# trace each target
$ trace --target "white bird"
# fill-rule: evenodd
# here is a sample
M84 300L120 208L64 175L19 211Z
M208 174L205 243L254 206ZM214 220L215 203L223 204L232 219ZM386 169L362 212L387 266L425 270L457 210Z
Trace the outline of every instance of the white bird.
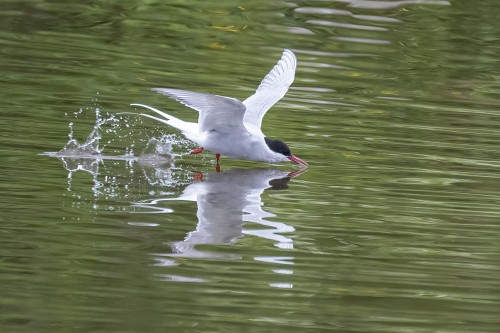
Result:
M282 162L290 160L305 167L308 165L305 161L291 154L290 148L283 141L268 139L261 130L262 119L268 110L285 95L294 79L297 62L295 55L291 50L285 49L280 60L262 81L255 93L243 102L235 98L176 89L160 88L154 88L153 91L166 95L199 112L198 123L184 121L152 107L141 104L130 104L134 106L138 106L146 108L162 116L161 118L146 114L142 115L169 125L179 130L189 139L198 144L200 148L193 150L191 154L197 154L206 149L216 153L217 164L221 155L233 158L273 163Z

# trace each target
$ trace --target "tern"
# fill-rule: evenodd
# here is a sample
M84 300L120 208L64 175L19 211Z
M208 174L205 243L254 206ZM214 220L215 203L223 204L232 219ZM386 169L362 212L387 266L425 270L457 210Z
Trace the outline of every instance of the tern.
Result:
M184 136L199 145L199 149L194 149L191 154L201 153L205 149L210 150L216 154L217 166L221 155L232 158L272 163L291 161L305 167L309 166L306 162L292 154L290 149L283 141L270 139L264 135L261 129L262 120L267 111L286 94L294 79L297 62L295 55L291 50L285 49L281 58L271 71L265 76L254 94L242 102L235 98L184 90L165 88L153 88L152 91L165 95L199 112L198 123L184 121L157 109L143 104L130 104L148 109L163 117L161 118L146 114L142 115L169 125L181 131Z

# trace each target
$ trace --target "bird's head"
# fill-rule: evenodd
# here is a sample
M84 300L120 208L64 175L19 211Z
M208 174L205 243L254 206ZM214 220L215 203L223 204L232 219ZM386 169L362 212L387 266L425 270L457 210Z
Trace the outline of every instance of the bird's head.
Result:
M287 159L299 165L307 167L308 165L306 162L299 158L291 154L291 150L290 149L283 141L279 140L272 140L266 137L265 136L265 141L269 149L275 153L281 155L283 158L283 160Z

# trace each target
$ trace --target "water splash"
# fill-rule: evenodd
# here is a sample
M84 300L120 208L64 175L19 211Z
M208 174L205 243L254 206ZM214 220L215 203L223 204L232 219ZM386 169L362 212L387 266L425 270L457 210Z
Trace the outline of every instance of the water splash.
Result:
M94 198L109 198L119 196L130 198L134 194L136 186L152 185L157 188L158 193L166 193L161 188L179 186L192 181L192 177L186 171L175 167L175 157L181 156L173 153L173 146L181 146L192 145L189 141L172 134L156 136L143 135L149 130L142 125L142 118L136 118L115 114L103 113L99 106L92 108L84 109L68 114L73 118L69 123L68 140L62 149L56 152L49 152L42 154L55 157L59 159L68 173L68 182L67 191L72 192L72 184L75 173L85 173L92 176L92 191ZM91 130L84 140L77 140L75 133L75 120L83 116L88 109L94 111L95 119Z
M69 140L61 150L56 154L62 156L78 156L97 155L102 153L104 147L100 147L100 140L102 139L101 132L101 126L111 123L116 124L120 121L116 117L110 116L107 118L102 118L100 109L98 106L95 110L95 122L92 131L86 139L84 143L79 143L77 139L74 136L74 123L70 121L69 126L70 131L68 135ZM81 108L80 113L83 111Z

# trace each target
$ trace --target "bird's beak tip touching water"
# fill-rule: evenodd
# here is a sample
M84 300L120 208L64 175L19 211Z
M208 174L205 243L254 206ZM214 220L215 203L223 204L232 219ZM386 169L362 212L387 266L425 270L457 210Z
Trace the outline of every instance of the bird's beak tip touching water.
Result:
M293 156L289 156L288 159L293 162L302 166L307 167L308 167L308 164L303 160L297 157L292 155Z

